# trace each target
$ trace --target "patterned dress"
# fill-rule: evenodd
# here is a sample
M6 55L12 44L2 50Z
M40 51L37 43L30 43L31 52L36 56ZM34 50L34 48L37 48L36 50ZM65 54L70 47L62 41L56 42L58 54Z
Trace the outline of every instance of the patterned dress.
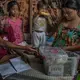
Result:
M76 27L78 28L71 28L63 27L63 25L60 25L60 28L58 32L57 31L57 35L54 42L53 42L52 46L61 47L68 46L79 45L80 43L80 25L78 26Z

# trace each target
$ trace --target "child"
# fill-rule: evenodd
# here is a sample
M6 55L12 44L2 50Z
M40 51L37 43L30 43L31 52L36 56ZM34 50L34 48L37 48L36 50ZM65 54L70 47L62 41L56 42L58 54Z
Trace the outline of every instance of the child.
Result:
M18 17L19 11L19 6L17 2L16 1L12 1L8 3L8 5L7 9L9 13L9 17L7 18L5 22L4 29L8 34L8 39L11 43L12 42L17 45L23 45L24 46L28 44L24 41L23 37L22 28L22 20Z
M26 51L31 51L31 52L34 52L36 50L32 49L32 47L29 46L26 46L26 42L23 42L23 36L20 28L21 28L21 25L22 25L22 21L19 19L17 14L18 14L18 10L19 10L19 8L17 2L16 1L12 1L8 3L9 18L6 19L6 20L1 20L0 22L1 22L1 30L3 30L3 26L4 26L4 30L7 33L7 36L9 41L15 44L15 45L21 45L24 46L24 47L21 48L24 48L26 46L26 48L27 50ZM2 49L2 52L0 53L0 57L2 59L3 62L4 59L9 59L11 57L7 56L8 55L6 49L3 48L1 48ZM0 37L2 37L3 38L4 37L3 31L2 32L1 34ZM16 51L19 51L19 50L16 50ZM12 46L12 44L10 44ZM5 57L6 55L7 57ZM12 55L11 55L12 58ZM5 50L3 51L3 50ZM16 47L16 46L15 47ZM21 53L22 54L22 53ZM4 57L5 57L5 58Z
M48 19L49 14L45 5L40 5L39 3L38 8L39 12L35 18L33 20L33 30L32 39L32 43L35 48L39 48L40 46L44 46L46 42L46 37L47 23L47 19L49 22L49 17Z
M3 24L4 16L4 12L2 7L0 7L0 37L5 40L7 39L6 36L6 32L3 31ZM0 62L7 60L8 58L12 58L14 55L9 55L6 53L8 53L6 48L5 48L1 46L0 47ZM7 57L4 57L5 56Z
M16 45L26 46L26 44L30 50L31 48L32 50L33 52L29 54L33 54L34 50L34 48L33 50L32 47L28 45L27 44L24 40L23 31L22 33L22 28L23 24L22 26L23 23L21 19L19 17L19 6L17 2L15 1L10 1L7 6L7 11L9 12L9 16L8 17L5 21L4 26L4 31L7 32L8 36L7 34L8 40L9 41L15 44ZM18 52L21 56L23 52L24 52L24 50L16 50L16 52ZM26 52L27 52L29 51L25 51ZM35 53L35 55L36 55L36 54Z

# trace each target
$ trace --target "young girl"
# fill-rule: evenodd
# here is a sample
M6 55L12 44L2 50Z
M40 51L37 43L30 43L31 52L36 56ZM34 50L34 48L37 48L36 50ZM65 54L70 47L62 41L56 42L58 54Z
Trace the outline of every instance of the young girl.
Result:
M39 10L37 15L34 17L33 22L33 28L32 41L33 39L32 43L34 47L38 49L40 46L44 46L46 42L46 36L48 25L48 23L51 27L50 18L49 19L50 15L48 11L47 12L47 7L48 6L44 5L42 2L38 4L38 10Z
M6 54L8 53L6 48L5 48L2 46L0 46L0 63L5 61L9 59L10 58L14 57L16 55L10 55ZM6 38L6 34L3 30L3 25L2 27L3 23L4 16L4 12L1 6L0 8L0 36L3 40L4 39Z
M22 21L19 17L18 14L19 16L19 6L17 2L16 1L12 1L8 3L7 9L9 13L9 17L7 18L5 22L4 29L8 34L7 37L8 35L8 39L11 43L12 42L17 45L23 45L24 46L28 44L24 41L23 37L22 28Z
M9 12L9 15L8 18L5 20L4 31L7 32L8 35L7 35L8 39L10 42L14 43L16 45L26 46L27 45L29 48L32 49L31 46L28 45L27 44L26 41L24 41L23 31L22 31L23 29L22 29L23 23L22 20L20 19L20 17L19 17L19 11L20 9L19 9L19 6L18 3L16 1L12 1L8 3L8 5L7 5L7 10ZM23 52L24 52L24 50L16 50L16 52L18 52L19 54L22 55ZM34 53L34 49L33 49L33 53L32 54ZM28 51L25 51L25 52L28 52L29 53ZM31 53L30 53L31 54Z
M32 51L37 51L28 46L18 46L13 44L9 42L8 42L6 37L7 33L3 31L3 27L2 26L4 21L3 20L4 16L0 13L0 63L6 62L7 61L11 58L13 58L17 56L16 54L8 54L7 48L16 49L20 49L25 50L29 51L27 50L34 52Z

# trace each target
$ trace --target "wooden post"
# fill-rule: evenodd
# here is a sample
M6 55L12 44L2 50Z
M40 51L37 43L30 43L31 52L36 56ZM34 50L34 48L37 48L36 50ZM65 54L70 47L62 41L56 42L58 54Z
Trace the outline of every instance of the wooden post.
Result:
M32 36L32 0L30 0L30 33Z

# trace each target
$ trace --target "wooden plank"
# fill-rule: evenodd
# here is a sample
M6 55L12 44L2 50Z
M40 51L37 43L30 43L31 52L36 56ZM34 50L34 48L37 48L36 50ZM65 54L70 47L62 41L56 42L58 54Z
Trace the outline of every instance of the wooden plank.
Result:
M32 36L32 0L30 0L30 33Z

